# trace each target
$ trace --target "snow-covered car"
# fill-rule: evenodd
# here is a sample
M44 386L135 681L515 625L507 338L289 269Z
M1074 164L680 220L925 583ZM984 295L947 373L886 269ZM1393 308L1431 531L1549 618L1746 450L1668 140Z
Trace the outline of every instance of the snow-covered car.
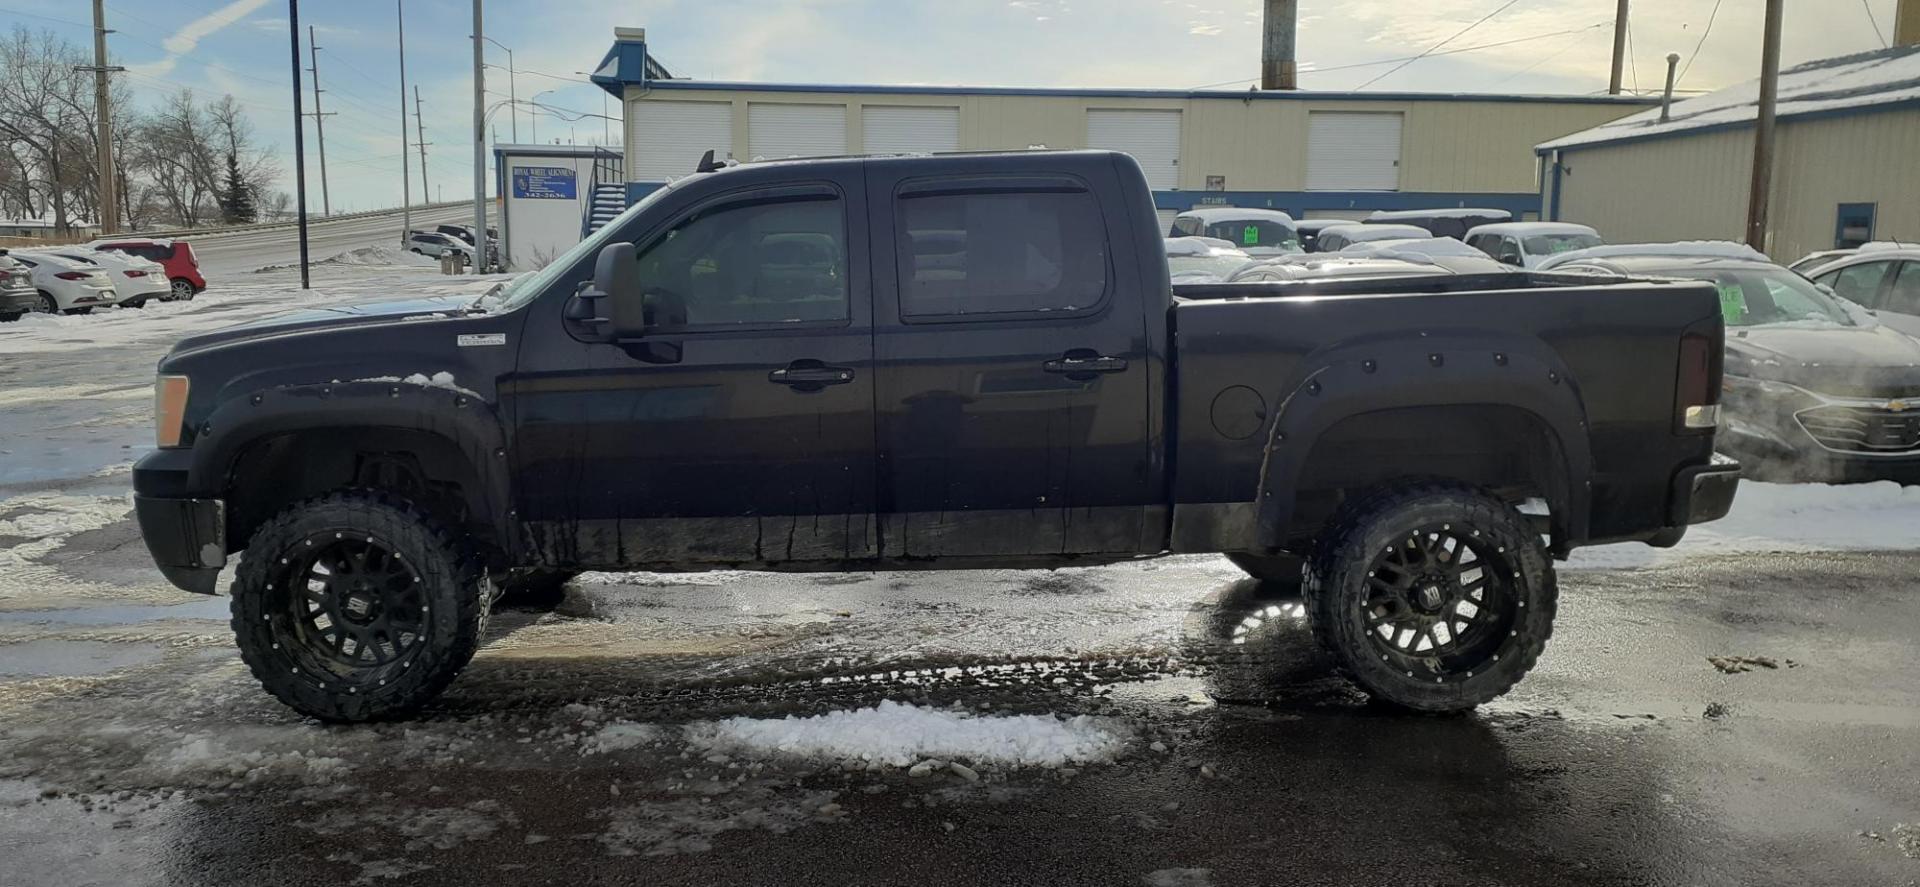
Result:
M1529 269L1536 268L1545 260L1561 253L1603 245L1603 241L1596 230L1584 225L1560 222L1523 222L1519 223L1501 223L1479 226L1466 233L1465 244L1504 264Z
M1319 232L1316 242L1316 253L1337 252L1352 244L1378 240L1405 240L1429 238L1435 235L1425 229L1414 225L1396 224L1383 224L1345 223L1324 228Z
M1429 237L1421 239L1397 239L1368 241L1347 246L1334 255L1371 257L1431 263L1457 273L1504 273L1514 270L1459 240L1445 237Z
M1739 459L1750 475L1784 480L1920 482L1920 381L1920 340L1879 322L1868 310L1831 295L1829 290L1740 246L1752 256L1721 248L1720 255L1689 255L1658 252L1636 255L1607 246L1586 252L1612 252L1562 263L1554 269L1580 273L1705 280L1717 285L1726 326L1721 424L1716 437L1716 448Z
M31 279L39 298L37 310L50 313L85 314L96 308L116 305L120 299L113 280L100 266L76 261L44 252L13 251L12 256L31 269Z
M1346 219L1324 218L1320 219L1300 219L1295 221L1294 225L1304 251L1309 253L1318 251L1317 241L1319 233L1328 228L1342 225L1359 224L1355 221Z
M1828 287L1841 298L1873 311L1883 323L1910 335L1920 336L1920 246L1880 245L1869 244L1873 249L1863 248L1853 254L1816 268L1810 275L1815 282Z
M150 300L160 301L172 298L173 290L165 269L161 264L130 254L73 247L48 251L53 255L95 266L106 272L113 282L119 297L119 305L132 308L141 308Z
M1772 263L1766 255L1743 243L1731 241L1697 240L1659 243L1606 244L1559 253L1540 262L1536 270L1579 270L1567 267L1589 264L1591 260L1625 257L1716 258Z
M31 269L9 255L7 250L0 248L0 321L12 321L26 313L38 310L40 306L40 296L31 282Z
M1486 208L1439 208L1420 210L1376 211L1367 217L1364 222L1371 225L1388 224L1411 225L1423 229L1432 236L1461 240L1470 229L1490 224L1511 222L1513 217L1508 210Z
M1391 257L1317 253L1304 256L1280 257L1248 265L1229 278L1228 283L1249 283L1336 279L1447 276L1457 273L1429 259L1412 255Z
M1168 238L1197 237L1218 238L1252 256L1304 253L1294 220L1287 213L1271 209L1227 207L1203 207L1180 212L1172 222Z
M1223 239L1199 236L1166 237L1165 246L1170 275L1174 282L1195 282L1224 281L1235 271L1252 261L1251 256Z

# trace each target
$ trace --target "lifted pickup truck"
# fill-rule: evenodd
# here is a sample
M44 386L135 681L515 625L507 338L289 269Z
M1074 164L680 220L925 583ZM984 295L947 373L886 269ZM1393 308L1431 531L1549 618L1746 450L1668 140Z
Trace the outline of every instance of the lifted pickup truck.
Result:
M156 564L180 588L210 594L228 557L245 549L230 593L239 651L268 692L312 717L348 721L408 714L441 693L473 655L498 588L548 589L580 570L839 570L1088 565L1184 552L1225 552L1257 577L1303 581L1313 631L1349 676L1374 697L1420 711L1464 710L1506 692L1535 662L1550 634L1557 599L1552 557L1598 541L1667 543L1730 508L1738 467L1712 458L1724 326L1712 285L1508 274L1172 288L1144 175L1125 154L1081 151L782 161L700 171L654 193L556 261L476 300L434 299L300 313L183 340L159 366L158 445L134 469L137 517Z

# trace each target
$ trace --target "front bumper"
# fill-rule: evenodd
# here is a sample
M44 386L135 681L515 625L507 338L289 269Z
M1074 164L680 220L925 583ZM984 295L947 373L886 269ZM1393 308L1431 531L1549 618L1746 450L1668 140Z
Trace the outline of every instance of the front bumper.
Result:
M135 517L145 543L157 567L171 584L184 590L204 594L214 594L221 568L226 564L225 536L226 508L222 500L197 496L190 482L191 451L184 449L157 449L143 456L133 468Z

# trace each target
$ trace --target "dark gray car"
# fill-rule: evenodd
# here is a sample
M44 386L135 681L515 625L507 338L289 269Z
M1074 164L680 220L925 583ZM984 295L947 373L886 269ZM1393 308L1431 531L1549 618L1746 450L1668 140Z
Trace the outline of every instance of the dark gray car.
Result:
M41 303L39 296L31 281L31 271L17 260L8 255L5 250L0 250L0 321L13 321L25 313L39 310Z

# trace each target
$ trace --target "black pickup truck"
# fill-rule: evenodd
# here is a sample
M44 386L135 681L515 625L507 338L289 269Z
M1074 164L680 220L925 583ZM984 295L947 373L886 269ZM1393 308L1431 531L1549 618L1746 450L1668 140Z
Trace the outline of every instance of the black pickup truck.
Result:
M1147 183L1125 154L1078 151L784 161L702 170L658 191L559 259L484 296L308 311L182 340L158 368L158 447L134 468L136 514L153 559L176 586L210 594L228 557L245 549L231 592L238 649L265 688L296 710L328 720L359 720L410 713L440 693L473 655L499 589L538 593L580 570L839 570L1091 565L1183 552L1225 552L1258 578L1303 580L1314 634L1355 682L1379 699L1421 711L1463 710L1506 692L1534 663L1550 634L1557 593L1551 559L1584 544L1628 540L1672 545L1689 524L1723 516L1734 497L1738 467L1712 457L1724 326L1712 285L1513 274L1172 288Z

